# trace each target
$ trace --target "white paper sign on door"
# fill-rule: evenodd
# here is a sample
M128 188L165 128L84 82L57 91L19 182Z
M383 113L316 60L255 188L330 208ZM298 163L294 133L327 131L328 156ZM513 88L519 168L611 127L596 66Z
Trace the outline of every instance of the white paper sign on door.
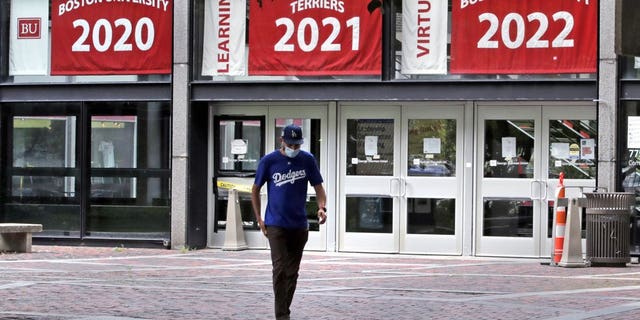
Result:
M441 142L440 138L424 138L423 141L423 153L428 154L440 154L441 152Z
M505 158L511 158L516 157L516 138L514 137L502 137L502 157Z
M377 146L378 144L378 136L365 136L365 155L368 156L373 156L378 154Z

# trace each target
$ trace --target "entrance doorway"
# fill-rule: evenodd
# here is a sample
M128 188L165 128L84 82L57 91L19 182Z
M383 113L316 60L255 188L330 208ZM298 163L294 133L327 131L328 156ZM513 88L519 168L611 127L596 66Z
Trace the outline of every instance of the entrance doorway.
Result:
M551 249L553 210L559 174L564 172L567 197L579 196L581 192L595 187L597 161L595 151L597 135L596 109L592 106L569 106L565 105L535 106L510 106L482 105L477 107L476 135L477 139L476 166L476 242L475 249L476 255L532 257L548 257Z
M464 105L425 106L421 105L340 105L340 190L339 195L340 211L339 250L346 251L453 254L462 254L463 179Z
M216 105L211 107L210 159L212 159L209 170L212 183L212 189L210 201L210 231L209 245L213 247L222 247L224 243L226 224L226 214L228 190L216 187L220 185L235 186L239 189L239 200L245 237L249 248L268 248L268 241L260 231L252 210L249 190L253 184L258 162L266 154L280 147L280 137L282 129L289 124L296 124L302 128L305 142L300 148L315 155L322 174L325 179L325 188L328 175L328 162L331 156L327 149L328 133L327 122L328 105L292 105L283 104L279 105ZM335 223L319 226L316 215L317 211L314 188L308 187L307 208L309 223L309 238L305 249L327 251L327 225L335 225ZM267 203L267 187L261 189L262 196L263 214ZM331 201L326 205L331 212ZM330 221L335 214L329 212Z

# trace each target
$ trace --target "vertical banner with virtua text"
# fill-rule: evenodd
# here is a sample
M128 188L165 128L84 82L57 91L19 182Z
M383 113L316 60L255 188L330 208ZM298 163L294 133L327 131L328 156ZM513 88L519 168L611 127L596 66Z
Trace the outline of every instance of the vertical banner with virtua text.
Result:
M51 8L52 38L51 75L97 75L120 74L171 74L172 54L172 34L173 0L121 1L77 0L53 0Z
M447 33L448 0L404 0L402 3L402 64L401 72L405 74L447 74Z

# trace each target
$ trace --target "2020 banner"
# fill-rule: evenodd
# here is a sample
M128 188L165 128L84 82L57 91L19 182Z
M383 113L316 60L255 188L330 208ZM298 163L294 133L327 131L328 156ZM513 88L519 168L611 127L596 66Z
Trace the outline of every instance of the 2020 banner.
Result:
M596 71L598 0L560 0L550 1L528 0L511 1L497 0L454 0L452 7L452 25L450 74L531 74L554 73L592 73Z
M294 0L251 0L250 6L249 55L249 75L294 75L307 76L330 75L381 75L381 0L324 0L316 1Z
M138 1L94 0L53 0L51 10L52 30L51 75L96 75L119 74L171 74L173 0L142 0Z

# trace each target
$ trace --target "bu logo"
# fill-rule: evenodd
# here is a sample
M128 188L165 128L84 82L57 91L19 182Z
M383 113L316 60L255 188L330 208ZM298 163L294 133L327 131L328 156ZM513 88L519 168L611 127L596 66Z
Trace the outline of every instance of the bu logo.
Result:
M41 18L17 18L17 24L18 29L17 36L18 39L41 39Z

